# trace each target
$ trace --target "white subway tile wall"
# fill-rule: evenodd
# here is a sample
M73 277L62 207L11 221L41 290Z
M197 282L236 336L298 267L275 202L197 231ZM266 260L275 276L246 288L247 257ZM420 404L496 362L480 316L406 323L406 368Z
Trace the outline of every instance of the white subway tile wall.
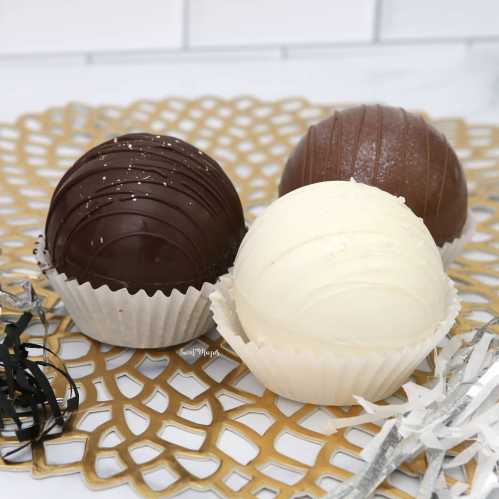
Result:
M30 64L33 60L26 56L50 59L62 54L84 54L86 63L119 61L160 60L171 62L174 57L192 59L192 53L198 58L218 58L257 57L307 55L306 49L321 49L347 45L362 51L371 45L406 45L416 43L442 43L499 40L499 2L495 0L417 0L262 0L139 0L48 0L0 0L0 58Z
M64 52L88 52L106 50L137 50L165 48L175 49L181 47L183 31L183 0L155 0L49 0L45 1L33 0L0 0L0 54L14 54Z
M424 39L461 38L467 39L493 37L499 37L499 3L495 0L420 0L416 1L404 0L383 0L383 8L380 21L380 36L382 40Z
M173 94L191 96L209 93L227 96L243 93L268 98L296 95L329 102L376 101L423 108L436 115L458 114L499 122L499 0L229 0L0 0L0 120L11 119L28 110L38 109L76 99L91 103L125 103L137 98L158 98Z
M299 0L190 0L189 5L188 40L192 47L237 45L260 45L267 44L278 45L312 43L356 42L370 42L373 37L375 3L371 0Z

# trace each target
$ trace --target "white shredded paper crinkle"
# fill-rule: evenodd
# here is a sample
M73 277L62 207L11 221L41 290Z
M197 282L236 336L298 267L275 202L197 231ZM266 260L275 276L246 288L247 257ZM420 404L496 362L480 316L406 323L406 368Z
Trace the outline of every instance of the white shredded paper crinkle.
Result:
M450 499L461 498L484 499L495 489L499 489L497 470L499 458L499 337L490 331L490 327L499 323L498 317L474 332L457 335L451 338L435 357L435 381L429 386L421 386L409 381L403 387L407 397L407 403L391 405L377 405L359 397L357 401L365 409L365 414L349 418L340 418L331 422L331 431L368 422L385 421L380 432L375 436L360 455L367 462L363 470L349 479L324 497L328 499L365 499L371 497L382 482L403 463L424 452L428 466L420 484L417 499L431 499L435 497ZM470 485L458 482L449 487L444 475L445 470L464 465L473 459L476 459L476 471ZM457 454L448 452L459 444L465 444L464 449Z

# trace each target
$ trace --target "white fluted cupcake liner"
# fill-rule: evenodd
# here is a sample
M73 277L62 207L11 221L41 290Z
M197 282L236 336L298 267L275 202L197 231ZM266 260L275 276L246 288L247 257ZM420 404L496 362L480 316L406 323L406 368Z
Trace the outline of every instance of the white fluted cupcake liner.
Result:
M51 264L50 257L46 251L44 238L38 239L36 255L39 264L55 291L61 296L66 308L77 326L84 334L96 340L114 345L133 348L160 348L179 344L200 336L208 331L214 325L210 308L209 295L216 287L210 283L204 283L200 290L190 287L185 294L175 290L168 296L158 290L151 298L143 289L132 295L125 288L113 292L107 285L94 289L89 282L81 284L75 279L68 279L66 275L57 271Z
M357 355L336 354L333 347L301 349L284 344L273 344L269 341L256 344L247 338L237 316L233 295L233 279L228 273L217 282L217 288L210 296L212 312L220 333L262 384L271 391L290 399L306 403L325 405L349 405L356 402L352 395L357 395L374 402L390 396L406 381L419 364L449 332L455 321L460 309L456 288L448 278L447 312L445 319L441 322L432 336L421 342L401 349L382 352L368 352Z
M453 240L453 241L444 243L443 247L439 247L439 250L445 270L447 269L454 260L463 252L465 245L471 241L476 229L476 222L471 209L468 209L467 218L460 237Z

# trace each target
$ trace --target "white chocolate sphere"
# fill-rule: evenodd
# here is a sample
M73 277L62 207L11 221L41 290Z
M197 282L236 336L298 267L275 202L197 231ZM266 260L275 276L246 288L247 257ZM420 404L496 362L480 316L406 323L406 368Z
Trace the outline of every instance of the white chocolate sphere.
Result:
M315 183L293 191L272 203L250 228L239 250L234 267L234 295L237 315L249 339L256 342L267 341L299 347L322 346L333 347L336 352L356 353L405 347L431 336L446 314L447 280L438 250L424 223L405 204L403 200L381 190L352 180Z

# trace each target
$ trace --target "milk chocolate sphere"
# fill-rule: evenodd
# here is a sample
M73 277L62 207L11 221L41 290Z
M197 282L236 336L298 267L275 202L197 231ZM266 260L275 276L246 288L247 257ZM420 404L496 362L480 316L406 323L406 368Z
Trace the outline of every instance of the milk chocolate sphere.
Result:
M204 282L213 282L231 266L242 238L246 232L240 199L233 185L222 169L215 161L192 145L173 137L141 133L124 135L99 145L83 155L63 177L54 191L46 224L46 245L52 263L59 272L77 280L81 284L88 281L95 288L106 285L112 290L126 288L132 294L142 289L150 296L159 290L168 295L175 289L184 292L191 286L199 289Z
M356 181L377 187L394 195L404 197L407 204L417 216L422 218L438 246L459 237L465 223L467 214L467 189L463 170L455 153L443 134L427 123L422 117L399 108L377 105L365 105L335 112L332 116L311 127L290 156L284 170L279 188L280 196L305 185L326 180L347 180L353 177Z

